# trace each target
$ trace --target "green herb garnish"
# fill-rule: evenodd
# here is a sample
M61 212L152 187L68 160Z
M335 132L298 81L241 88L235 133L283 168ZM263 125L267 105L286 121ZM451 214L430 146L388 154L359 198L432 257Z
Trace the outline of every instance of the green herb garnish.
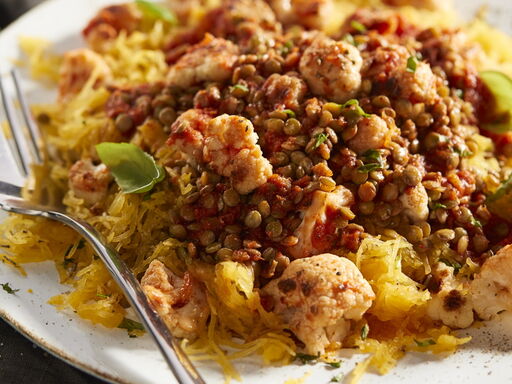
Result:
M472 225L476 227L482 227L482 223L479 220L474 217L472 217L470 222L471 222Z
M140 10L147 16L150 18L163 20L171 24L177 24L177 19L175 15L167 8L151 1L143 0L135 0L135 3Z
M418 347L427 347L431 345L435 345L436 343L433 339L419 340L414 339L414 340Z
M296 116L295 112L293 110L289 109L284 109L283 112L286 113L289 118L295 118Z
M364 152L362 156L366 158L368 160L372 160L376 162L381 162L382 160L380 151L373 149L371 149Z
M439 261L454 269L454 273L457 274L458 272L462 267L462 265L456 261L449 260L445 258L440 258Z
M416 71L418 63L418 60L416 56L410 56L407 60L407 64L406 69L407 71L413 73Z
M343 40L352 45L357 47L357 44L352 34L347 33L347 34L344 35Z
M118 328L125 329L127 330L128 336L132 338L136 337L138 336L132 332L137 331L144 331L144 327L141 323L127 318L123 318L122 322L118 325Z
M343 379L344 375L341 373L336 375L331 378L330 382L341 382Z
M440 209L447 209L447 206L444 204L437 202L433 204L432 207L433 210Z
M369 332L369 328L368 324L364 324L362 328L361 327L360 335L362 340L365 340L367 337Z
M512 131L512 79L503 73L498 71L485 71L480 73L480 78L487 87L494 97L494 105L495 109L493 114L494 118L492 122L483 125L483 128L495 133L504 133Z
M341 364L341 360L338 361L328 362L325 363L332 368L340 368Z
M307 363L318 359L320 355L311 355L299 353L296 353L295 358L296 359L300 360L303 364L305 364Z
M14 294L20 290L18 289L14 289L8 284L10 283L2 283L4 284L0 284L3 290L9 294Z
M104 298L105 299L110 297L112 295L108 295L102 294L97 293L96 296L102 298Z
M249 91L248 87L242 84L237 84L233 86L233 89L238 89L244 92L248 92Z
M354 110L357 114L358 115L364 117L369 117L372 115L367 113L360 107L359 102L357 99L350 99L345 103L340 105L341 108L347 108L351 106L355 106Z
M350 26L357 31L361 33L363 33L367 32L367 28L361 23L355 20L353 20L350 22Z
M373 171L381 170L383 168L381 163L371 163L360 166L357 170L358 172L363 173L369 173Z
M97 152L102 162L109 168L121 190L125 193L144 193L150 191L156 184L164 179L165 173L163 167L157 165L153 157L135 145L130 143L114 143L106 142L96 145Z
M316 149L323 143L327 140L327 136L325 133L321 133L315 136L315 142L312 148L314 150Z
M472 152L467 149L462 149L458 147L454 147L454 152L458 154L462 158L470 157L474 155L473 152Z

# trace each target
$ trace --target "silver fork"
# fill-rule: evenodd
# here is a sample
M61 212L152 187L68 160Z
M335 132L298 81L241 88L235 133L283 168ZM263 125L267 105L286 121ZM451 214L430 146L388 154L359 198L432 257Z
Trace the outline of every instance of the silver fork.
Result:
M74 229L87 240L96 253L104 263L109 271L123 291L132 306L140 318L145 328L153 338L175 377L180 384L206 384L181 348L178 339L172 336L165 324L156 312L152 309L135 276L120 258L115 250L108 246L99 233L89 224L70 216L60 209L54 207L32 203L22 198L20 187L0 181L0 208L8 212L43 217L63 223ZM37 144L37 126L33 121L27 104L21 91L19 78L14 68L10 73L15 92L14 100L18 101L23 119L28 129L29 143L24 142L25 138L21 128L16 124L11 99L8 98L5 83L0 75L0 94L5 115L10 129L14 144L11 148L12 154L23 176L27 177L29 172L30 160L22 149L28 147L35 161L41 162L42 157Z

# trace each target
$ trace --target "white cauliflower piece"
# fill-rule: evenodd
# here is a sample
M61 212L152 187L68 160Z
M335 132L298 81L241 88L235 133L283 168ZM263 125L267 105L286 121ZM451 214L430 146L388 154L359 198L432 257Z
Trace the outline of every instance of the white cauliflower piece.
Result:
M341 207L348 207L354 203L354 198L350 190L342 186L337 186L335 190L331 192L326 192L318 190L314 192L312 203L306 210L303 215L303 220L295 232L295 235L298 239L298 244L288 248L288 252L295 258L302 258L323 252L333 247L336 238L335 234L336 228L333 222L333 217Z
M111 175L105 164L102 164L95 166L90 159L76 161L70 168L68 176L68 184L75 197L82 199L88 205L93 205L98 203L106 197L109 185L112 179Z
M384 147L387 139L390 134L390 130L383 119L376 115L371 115L368 117L364 117L359 120L357 124L357 133L352 139L348 141L348 146L357 153L361 154L371 149L378 149Z
M361 84L361 69L363 61L360 53L358 49L349 43L342 41L336 41L323 35L318 35L304 52L299 63L299 68L300 72L307 82L312 92L316 95L323 96L338 103L342 103L355 96L359 89Z
M327 253L308 258L293 260L285 270L280 278L271 281L262 290L262 295L272 298L273 310L305 345L305 352L312 355L323 354L326 347L332 343L341 343L350 329L351 320L359 320L370 307L375 297L371 287L354 264L348 259Z
M426 189L421 183L413 187L406 188L403 194L399 197L399 201L402 203L403 213L410 221L414 223L426 220L429 214L428 201L428 195Z
M272 74L265 82L263 86L263 90L265 93L267 103L274 109L287 109L298 110L299 107L307 91L307 87L304 81L297 77L286 75Z
M322 29L325 25L333 8L333 4L332 0L271 0L270 4L276 15L279 21L285 25L299 24L307 28L316 29Z
M439 320L444 324L452 328L467 328L474 322L472 298L468 295L469 289L468 281L458 281L454 275L454 269L442 263L437 263L433 268L432 274L439 284L439 292L432 294L432 299L428 302L427 313L433 320Z
M479 317L485 320L490 319L503 310L512 310L512 245L507 245L484 262L480 271L475 277L470 286L474 308Z
M429 64L424 62L417 62L415 71L411 72L407 70L407 62L406 59L403 63L402 67L397 67L393 74L396 80L400 90L400 96L405 99L407 99L414 103L423 102L430 105L438 98L437 91L437 85L440 79L433 73Z
M174 336L192 339L196 338L205 327L210 312L205 291L204 286L187 272L186 272L182 279L169 270L164 264L157 260L153 260L149 266L141 281L142 288L153 308L157 311L171 331Z
M110 81L112 77L112 73L109 67L105 61L100 55L89 49L82 48L70 51L65 54L60 68L58 89L59 91L59 100L64 101L79 93L92 76L95 76L94 87L98 87Z
M203 154L204 160L219 174L231 178L232 186L241 194L249 193L266 182L272 174L272 166L264 156L258 143L258 137L254 130L252 123L247 119L241 116L232 116L224 114L211 120L207 126L205 144Z
M168 145L173 146L179 151L180 151L185 160L194 165L203 162L203 158L204 136L209 122L212 118L212 114L211 111L200 109L189 109L178 117L171 127L171 133L167 142Z
M221 82L228 80L231 76L234 65L238 58L239 49L236 45L229 41L221 38L215 38L211 35L207 34L201 42L191 47L170 69L167 76L167 80L169 84L185 88L204 81Z

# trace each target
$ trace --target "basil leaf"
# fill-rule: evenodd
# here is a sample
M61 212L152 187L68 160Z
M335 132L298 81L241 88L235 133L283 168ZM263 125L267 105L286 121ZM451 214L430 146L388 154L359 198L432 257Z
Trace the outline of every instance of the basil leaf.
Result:
M101 160L109 169L112 173L117 183L124 193L143 193L147 192L153 188L155 184L163 180L165 176L165 172L163 168L155 163L154 158L140 149L136 145L128 143L112 143L106 142L96 145L97 152Z
M12 289L9 284L10 283L2 283L4 284L0 284L3 290L9 294L14 294L20 290L18 289Z
M135 3L140 10L142 12L149 17L163 20L171 24L177 24L177 20L175 15L167 8L163 6L147 0L135 0Z
M495 100L495 118L492 123L484 124L483 128L495 133L504 133L512 131L512 79L503 73L496 71L485 71L480 73L480 78L492 93Z

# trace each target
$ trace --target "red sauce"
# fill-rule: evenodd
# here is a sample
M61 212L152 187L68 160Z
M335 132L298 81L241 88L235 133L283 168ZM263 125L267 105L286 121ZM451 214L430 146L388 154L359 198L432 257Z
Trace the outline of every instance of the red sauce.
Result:
M325 213L326 217L325 222L317 221L315 224L311 238L312 243L313 247L319 251L319 252L323 252L333 248L334 247L338 237L336 233L336 229L335 220L339 215L339 211L329 206L328 206Z

